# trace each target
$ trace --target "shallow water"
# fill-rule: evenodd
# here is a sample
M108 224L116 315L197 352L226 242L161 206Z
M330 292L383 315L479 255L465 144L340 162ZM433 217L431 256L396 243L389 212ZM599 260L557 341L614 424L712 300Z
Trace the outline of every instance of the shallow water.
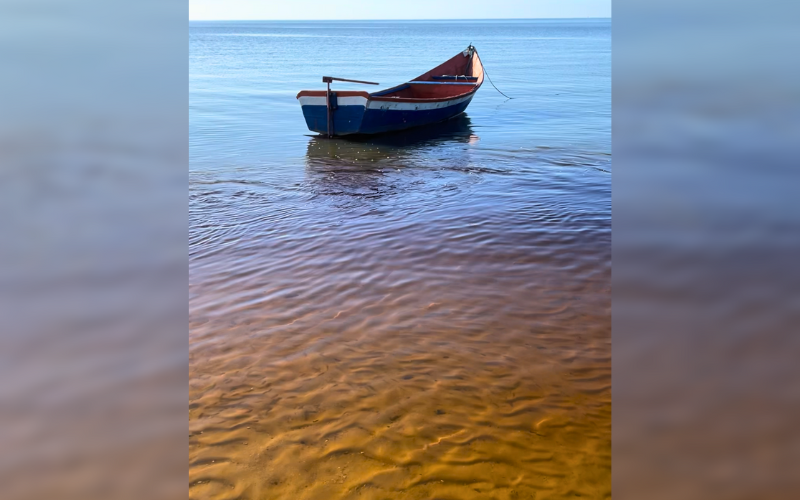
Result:
M190 498L549 498L610 496L610 278L611 270L610 21L398 22L264 22L192 23L190 30ZM381 89L414 77L471 44L476 46L494 83L514 100L505 100L486 81L463 116L441 125L378 138L354 140L317 138L307 130L295 97L298 90L322 88L322 74L382 82Z

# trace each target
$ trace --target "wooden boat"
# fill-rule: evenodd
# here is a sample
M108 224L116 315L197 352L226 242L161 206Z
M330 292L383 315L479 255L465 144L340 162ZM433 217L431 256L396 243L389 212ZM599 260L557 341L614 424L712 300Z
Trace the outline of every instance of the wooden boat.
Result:
M330 91L331 81L344 81L377 85L377 83L330 77L322 77L328 85L327 90L302 91L297 94L309 130L331 137L358 134L373 134L396 131L443 121L462 113L468 105L484 79L484 70L475 48L471 44L467 49L429 71L410 81L388 89L372 93L361 91Z

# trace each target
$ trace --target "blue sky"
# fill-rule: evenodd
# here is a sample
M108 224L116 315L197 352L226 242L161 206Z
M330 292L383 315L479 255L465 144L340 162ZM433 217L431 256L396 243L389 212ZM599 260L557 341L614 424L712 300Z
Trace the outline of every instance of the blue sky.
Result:
M611 17L611 0L190 0L190 20L335 20L358 19L466 19L515 18L556 18Z

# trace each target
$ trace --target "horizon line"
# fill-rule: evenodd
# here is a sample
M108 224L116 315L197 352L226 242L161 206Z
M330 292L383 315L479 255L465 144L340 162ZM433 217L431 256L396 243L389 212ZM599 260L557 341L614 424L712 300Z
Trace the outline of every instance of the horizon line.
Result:
M188 21L232 21L236 22L243 21L260 21L283 22L309 22L313 21L334 22L339 21L343 22L362 21L477 21L486 20L499 21L503 20L507 21L526 20L563 20L567 19L571 20L580 19L613 19L609 16L607 17L551 17L529 18L440 18L418 19L402 19L398 18L382 19L190 19Z

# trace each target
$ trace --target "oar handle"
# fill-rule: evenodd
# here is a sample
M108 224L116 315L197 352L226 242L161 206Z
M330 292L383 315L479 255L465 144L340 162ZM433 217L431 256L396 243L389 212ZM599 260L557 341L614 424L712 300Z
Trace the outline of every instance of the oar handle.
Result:
M364 84L379 85L379 83L373 82L354 80L327 76L323 76L322 79L323 82L330 83L333 81L339 81L357 83Z

